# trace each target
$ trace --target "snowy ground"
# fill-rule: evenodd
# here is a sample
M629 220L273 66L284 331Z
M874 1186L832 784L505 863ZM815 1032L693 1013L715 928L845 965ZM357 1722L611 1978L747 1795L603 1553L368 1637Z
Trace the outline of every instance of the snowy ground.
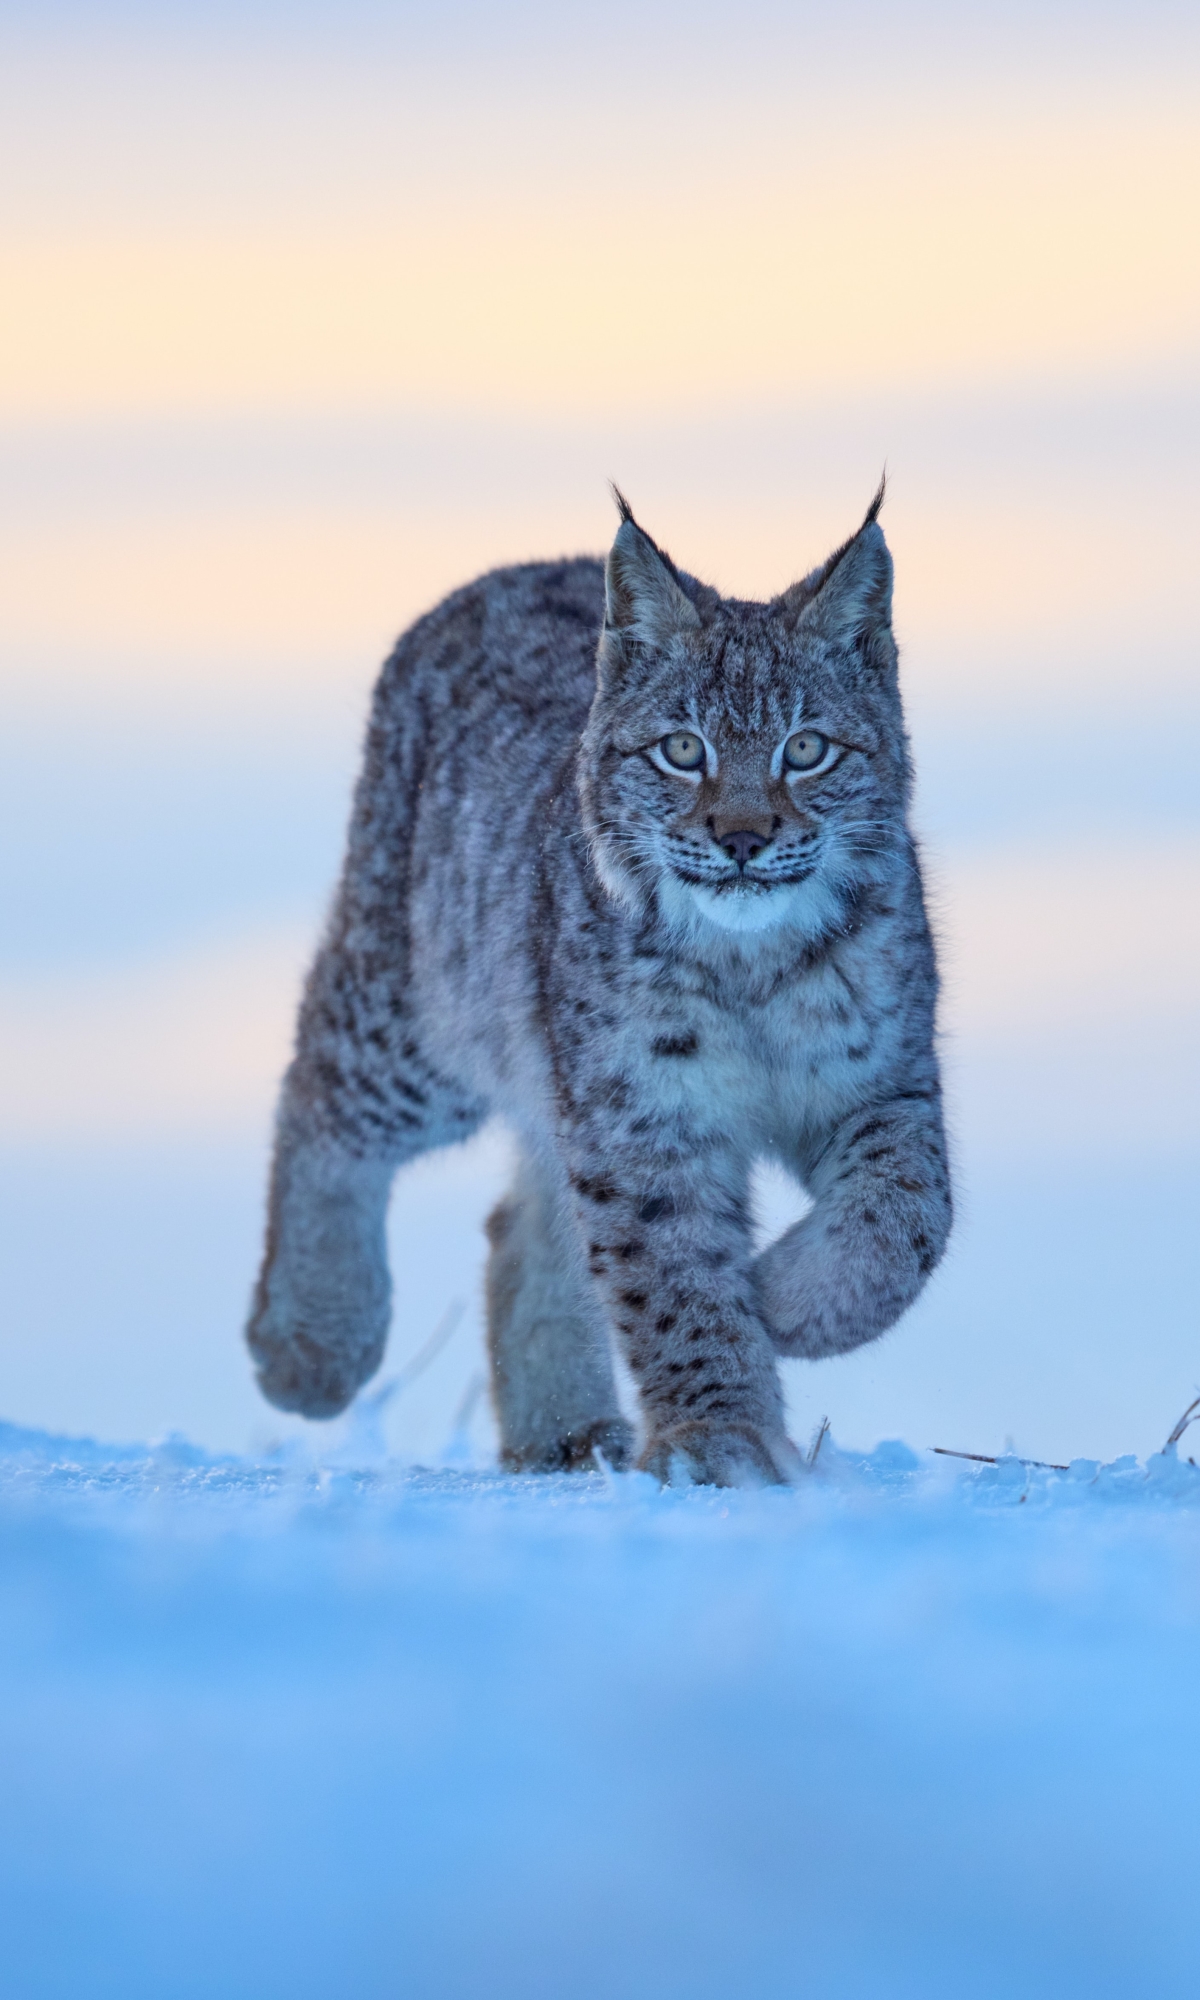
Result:
M241 2000L241 1996L686 2000L746 1996L1139 1995L1195 1975L1200 1749L1200 1473L1182 1454L1043 1472L1012 1460L975 1469L883 1444L867 1458L825 1447L797 1492L659 1491L643 1476L514 1480L483 1469L355 1465L354 1433L323 1465L293 1446L277 1459L213 1458L183 1443L120 1449L0 1426L0 1987L7 2000Z

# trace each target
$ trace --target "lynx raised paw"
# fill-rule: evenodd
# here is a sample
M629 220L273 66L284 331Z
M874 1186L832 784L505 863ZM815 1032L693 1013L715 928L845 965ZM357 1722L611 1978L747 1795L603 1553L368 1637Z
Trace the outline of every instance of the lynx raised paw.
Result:
M301 1327L282 1328L269 1308L255 1316L247 1331L247 1343L255 1362L258 1382L264 1396L280 1409L314 1418L332 1418L345 1409L361 1385L377 1370L385 1347L383 1338L370 1342L320 1339Z
M725 1487L749 1487L793 1484L803 1466L797 1449L782 1432L770 1432L750 1423L717 1426L693 1421L653 1434L639 1464L666 1485L698 1484Z
M505 1447L501 1461L508 1470L546 1472L599 1470L599 1459L615 1470L625 1470L633 1460L633 1429L623 1418L599 1421L542 1443L521 1447Z

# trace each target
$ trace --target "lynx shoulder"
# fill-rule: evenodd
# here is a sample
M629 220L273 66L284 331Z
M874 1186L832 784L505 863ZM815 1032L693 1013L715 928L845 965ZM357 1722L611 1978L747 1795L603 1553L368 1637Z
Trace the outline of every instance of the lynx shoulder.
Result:
M492 1382L505 1464L552 1469L639 1460L658 1475L719 1483L788 1480L799 1462L785 1432L776 1356L841 1353L884 1332L914 1299L942 1253L952 1219L934 1031L936 969L908 813L910 770L891 624L892 564L877 518L882 489L861 528L824 563L767 604L727 599L676 567L621 503L621 523L606 563L584 559L499 570L456 593L402 636L377 685L338 900L308 980L279 1108L265 1253L247 1335L264 1393L282 1407L324 1417L341 1410L383 1357L392 1301L383 1230L390 1183L399 1164L502 1116L520 1141L516 1182L490 1220L487 1295ZM764 1154L783 1161L813 1198L805 1219L755 1257L748 1208L749 1173ZM641 1398L637 1444L613 1388L613 1342L626 1356Z

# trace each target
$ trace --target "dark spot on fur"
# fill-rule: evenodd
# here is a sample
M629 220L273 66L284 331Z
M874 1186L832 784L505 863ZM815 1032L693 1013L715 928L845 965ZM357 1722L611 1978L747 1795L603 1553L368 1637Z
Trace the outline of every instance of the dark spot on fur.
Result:
M698 1041L695 1033L690 1031L680 1036L663 1035L655 1038L651 1045L651 1053L657 1057L691 1057L697 1053Z
M655 1323L655 1331L660 1334L667 1334L676 1325L676 1316L672 1313L663 1313L658 1316Z
M619 1294L620 1302L632 1309L639 1311L643 1309L647 1302L647 1295L639 1291L625 1291Z
M614 1246L614 1254L625 1261L629 1261L641 1254L644 1248L643 1244L639 1242L629 1242Z
M574 1184L578 1192L586 1199L601 1205L620 1199L621 1191L616 1185L608 1181L593 1179L583 1176L574 1177Z
M648 1224L658 1220L672 1217L675 1213L674 1205L668 1196L656 1196L648 1199L639 1208L638 1219Z

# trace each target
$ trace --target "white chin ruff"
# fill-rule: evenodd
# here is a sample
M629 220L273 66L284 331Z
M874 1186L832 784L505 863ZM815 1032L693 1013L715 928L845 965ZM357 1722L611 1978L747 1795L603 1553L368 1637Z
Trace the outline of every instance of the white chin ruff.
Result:
M710 888L689 885L693 901L703 915L716 926L729 932L752 933L774 928L792 913L795 897L795 891L786 887L770 891L732 890L720 892Z

